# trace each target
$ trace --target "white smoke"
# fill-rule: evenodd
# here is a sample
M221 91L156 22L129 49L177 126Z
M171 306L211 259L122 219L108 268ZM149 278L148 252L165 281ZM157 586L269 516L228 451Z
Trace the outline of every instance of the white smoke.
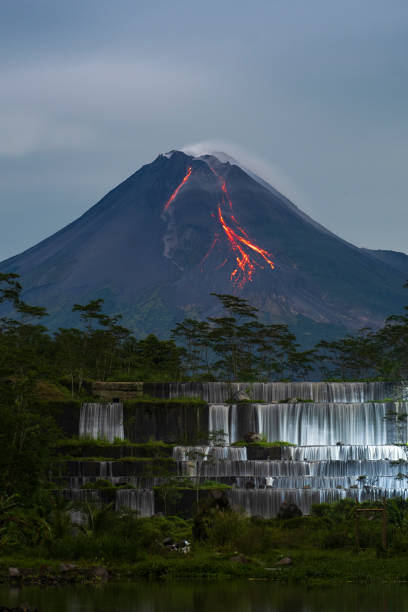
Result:
M238 145L218 140L207 140L184 146L181 150L186 153L198 157L202 155L209 154L214 155L222 161L229 161L238 165L244 170L256 175L268 183L275 189L292 201L299 205L304 199L288 177L284 173L279 167L264 160Z

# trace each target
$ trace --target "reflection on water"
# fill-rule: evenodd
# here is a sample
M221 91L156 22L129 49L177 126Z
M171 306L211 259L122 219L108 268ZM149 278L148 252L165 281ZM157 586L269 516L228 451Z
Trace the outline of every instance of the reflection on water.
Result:
M65 587L26 587L20 590L2 586L0 590L0 605L12 606L25 601L36 607L42 612L179 612L185 611L204 612L230 611L239 612L377 612L408 611L408 585L381 585L368 587L349 585L338 587L320 587L311 588L281 585L272 583L243 581L231 583L222 582L161 584L157 583L109 584L98 587L85 586Z

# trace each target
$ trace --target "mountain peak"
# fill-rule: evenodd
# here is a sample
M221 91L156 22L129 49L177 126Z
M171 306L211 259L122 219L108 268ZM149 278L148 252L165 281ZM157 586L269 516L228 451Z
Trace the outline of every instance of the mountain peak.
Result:
M28 301L48 307L53 326L69 324L72 304L102 296L110 313L122 312L126 323L139 332L165 333L187 313L206 315L214 307L210 292L234 293L244 296L260 309L265 320L295 322L300 318L309 320L314 325L323 323L353 329L367 325L379 325L387 315L402 307L404 300L402 286L408 273L405 262L391 256L380 257L346 243L320 226L270 185L242 166L239 162L222 152L194 155L178 150L173 150L159 156L111 191L81 217L49 238L23 253L0 264L0 272L19 272Z

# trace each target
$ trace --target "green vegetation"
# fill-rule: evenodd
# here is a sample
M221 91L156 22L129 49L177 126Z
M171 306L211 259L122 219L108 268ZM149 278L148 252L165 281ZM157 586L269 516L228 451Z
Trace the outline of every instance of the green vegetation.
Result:
M243 447L250 446L263 448L282 447L294 447L297 445L286 441L277 440L279 441L273 441L269 442L265 440L262 440L249 442L243 441L238 441L231 444L231 446L238 447Z
M153 336L138 341L120 323L120 316L109 317L102 312L102 299L73 307L82 328L61 329L52 336L42 323L47 315L44 309L23 303L17 274L0 274L0 304L7 302L15 308L15 318L0 318L0 549L2 558L58 560L84 564L105 563L114 568L128 568L130 576L163 578L253 576L284 580L322 581L407 579L408 541L408 502L396 500L386 502L388 551L381 550L381 524L375 519L360 522L360 545L366 552L354 553L354 512L357 504L349 500L314 508L311 516L289 519L250 519L228 508L224 485L211 481L193 483L173 476L172 445L152 441L142 445L121 441L64 439L56 423L78 416L81 400L90 397L92 380L141 380L154 381L185 380L271 380L306 377L312 368L320 368L328 378L379 380L407 378L408 314L390 317L379 332L366 331L333 343L322 342L314 351L302 352L286 325L265 325L258 320L256 309L235 296L216 295L226 315L201 322L188 319L176 326L173 340L162 341ZM77 508L49 489L57 487L49 481L49 471L64 460L95 460L102 457L146 465L146 476L156 476L164 481L154 490L166 512L189 498L196 504L194 520L159 515L148 520L129 510L115 511L109 502L102 507L86 502ZM125 403L125 410L144 405L154 405L165 411L181 403L187 412L190 406L205 405L204 401L192 397L166 401L143 397ZM192 549L185 557L163 545L164 538L192 541ZM83 487L107 494L110 502L116 488L108 480L100 479ZM395 423L396 437L401 443L407 415L389 413L388 418ZM216 489L225 505L205 506L203 499ZM292 445L288 442L258 440L249 444L267 448ZM284 556L293 557L293 565L284 568L274 565ZM72 524L71 511L81 510L83 523ZM223 443L223 432L215 432L213 442Z
M40 567L30 559L42 559L44 564L52 566L58 561L77 563L80 568L103 563L116 575L157 579L254 577L313 584L350 582L367 583L378 581L392 582L408 579L408 503L401 500L386 501L388 550L382 551L381 521L369 515L360 521L360 553L355 550L354 523L355 508L381 506L373 503L357 504L350 500L315 506L311 516L288 519L272 519L250 518L209 501L201 502L194 519L158 516L151 518L142 518L128 509L115 512L110 503L100 509L88 502L82 506L84 520L81 526L72 526L68 513L72 504L45 494L35 507L28 510L20 500L3 498L0 505L1 551L0 564ZM186 555L168 546L168 539L177 542L188 540L192 545ZM278 565L283 557L292 558L292 565Z

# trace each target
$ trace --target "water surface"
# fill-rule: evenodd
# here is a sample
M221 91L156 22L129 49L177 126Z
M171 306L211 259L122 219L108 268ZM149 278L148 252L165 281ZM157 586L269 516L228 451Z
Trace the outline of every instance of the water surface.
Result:
M45 587L25 587L21 590L4 586L0 587L0 604L11 607L23 602L28 602L31 606L35 606L42 612L106 612L110 611L133 612L280 612L408 612L408 585L403 584L389 585L363 586L349 585L338 587L320 587L308 588L253 581L242 581L238 582L198 582L168 584L152 583L113 583L101 586Z

